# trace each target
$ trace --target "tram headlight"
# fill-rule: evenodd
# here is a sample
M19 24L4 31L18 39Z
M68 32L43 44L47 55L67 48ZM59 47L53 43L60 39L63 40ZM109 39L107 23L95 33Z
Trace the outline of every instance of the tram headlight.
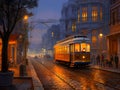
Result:
M83 54L82 58L85 59L85 56Z

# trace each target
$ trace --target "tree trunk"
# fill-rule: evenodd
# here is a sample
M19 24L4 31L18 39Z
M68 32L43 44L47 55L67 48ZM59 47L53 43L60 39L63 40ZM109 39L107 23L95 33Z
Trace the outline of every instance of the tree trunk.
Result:
M9 36L5 35L7 36L4 36L4 38L2 38L2 67L1 71L3 72L7 72L8 70L8 44Z

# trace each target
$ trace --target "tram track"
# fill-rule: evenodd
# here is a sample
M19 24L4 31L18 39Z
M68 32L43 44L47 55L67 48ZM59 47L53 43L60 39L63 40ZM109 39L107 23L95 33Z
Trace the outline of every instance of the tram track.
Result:
M66 77L61 74L57 72L54 72L54 70L51 70L50 67L48 67L44 64L40 62L42 61L36 60L40 63L48 70L59 78L64 82L68 84L73 90L77 90L81 88L80 87L82 88L83 84L82 86L82 82L81 84L79 80L74 80L70 78ZM86 76L86 74L87 73L83 72L79 74L81 75L81 76L87 79L89 81L87 82L92 81L93 81L95 85L99 88L101 88L98 90L102 90L100 89L102 88L106 90L120 90L119 88L116 88L109 85L107 85L101 82L94 80L90 77L92 77L90 74ZM71 72L69 68L69 70L65 68L63 69L67 70L68 73L68 70L71 75L72 73L72 76L76 76L75 73L74 75L72 70ZM54 64L54 63L53 62L53 64ZM87 77L88 78L86 78L86 77Z
M89 75L85 77L89 78L91 77L91 80L96 81L94 82L99 83L105 86L112 88L116 90L120 90L119 86L118 89L116 86L115 88L115 84L114 86L112 81L114 80L113 78L111 81L107 80L106 79L106 83L100 81L94 80L92 75L87 73ZM84 77L85 74L86 76L86 72L85 71L81 71ZM115 80L118 81L119 80L120 82L120 78ZM112 87L110 84L110 83L113 85ZM111 76L110 76L111 78L113 77ZM106 75L105 77L107 78ZM118 84L117 82L116 84ZM88 77L88 76L89 76L90 77Z
M79 73L75 70L73 71L72 70L67 68L68 69L64 68L65 69L68 71L77 73L79 74L77 75L81 75L83 77L93 81L96 82L96 85L100 85L101 87L101 85L112 88L109 90L113 89L116 90L120 90L120 88L113 87L115 86L113 85L114 86L109 85L107 84L109 83L105 84L104 83L93 79L93 76L89 73L87 73L83 70L81 70L81 73ZM86 70L89 72L90 72L90 70ZM87 75L86 76L86 74L87 74ZM111 77L112 77L112 76L111 75ZM120 78L119 77L119 79L120 79Z
M50 72L60 79L62 81L68 85L73 89L71 90L77 90L68 83L61 77L53 72L49 69L43 64L40 62L43 67L47 69L46 70ZM39 64L36 62L34 62L33 65L35 69L36 70L37 70L34 64L34 63ZM38 78L41 80L41 78L39 76ZM33 61L32 60L32 62L33 62ZM38 75L38 72L37 73Z
M78 73L78 71L79 69L78 70L75 70L73 71L71 69L66 69L70 71L75 72L75 73L78 73L78 75L81 75L82 77L86 77L89 78L91 80L95 81L96 83L99 83L105 86L115 89L115 90L120 90L120 87L115 87L115 83L116 85L118 84L119 85L120 82L120 78L117 78L113 76L111 74L113 74L112 72L105 73L105 71L100 71L100 70L97 70L97 71L100 71L100 74L102 72L102 74L104 74L104 76L102 75L103 77L101 78L101 75L99 75L100 76L100 79L104 79L105 81L102 82L101 80L98 81L94 79L94 76L93 73L91 73L91 72L96 72L96 70L91 68L90 69L85 71L85 70L82 70L80 71L81 73ZM119 77L118 73L115 74ZM119 83L116 83L117 80ZM110 85L110 82L113 86ZM112 80L109 80L111 78ZM113 80L116 80L116 81L113 81ZM87 74L87 76L85 76ZM104 83L106 81L106 83ZM90 70L92 70L90 71ZM88 73L88 72L90 72ZM87 72L87 73L86 73ZM113 79L114 78L114 79Z

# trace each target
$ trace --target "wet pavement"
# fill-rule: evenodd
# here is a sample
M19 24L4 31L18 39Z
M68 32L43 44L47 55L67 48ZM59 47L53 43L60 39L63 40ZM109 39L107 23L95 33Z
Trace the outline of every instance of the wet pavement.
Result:
M120 90L120 74L111 72L104 71L90 68L82 69L81 67L80 69L72 68L72 69L67 67L63 65L51 63L51 61L49 60L46 61L45 59L43 60L35 60L31 62L35 64L33 64L37 72L38 76L40 79L43 85L45 90L76 90Z
M32 79L30 78L25 78L15 77L13 80L13 84L10 86L4 87L0 87L0 90L34 90L33 87L32 83Z
M13 82L13 86L14 84L17 89L18 90L33 90L32 78L31 77L27 77L21 78L19 77L17 78L18 77L14 78Z
M38 75L38 76L40 79L43 85L44 89L45 90L74 90L72 87L62 80L60 79L62 78L60 78L47 69L43 66L36 62L33 61L32 64L34 62L34 64L33 64L35 67L36 72Z
M106 67L104 67L93 65L89 68L87 69L81 69L72 68L72 69L67 67L63 65L53 63L53 62L51 63L52 60L48 60L42 59L33 60L33 58L30 58L29 62L30 61L28 66L27 67L27 77L25 76L24 78L19 77L19 67L9 68L15 72L14 74L13 85L8 87L0 87L0 90L120 90L120 77L119 69L112 68ZM34 66L31 65L33 64ZM33 62L34 61L36 62ZM107 72L108 71L110 72Z
M0 90L34 90L33 84L32 77L30 77L30 74L29 67L27 67L27 76L25 76L21 77L20 74L19 70L19 66L14 66L16 67L10 67L9 70L12 70L14 72L14 76L13 83L11 86L4 87L0 87Z

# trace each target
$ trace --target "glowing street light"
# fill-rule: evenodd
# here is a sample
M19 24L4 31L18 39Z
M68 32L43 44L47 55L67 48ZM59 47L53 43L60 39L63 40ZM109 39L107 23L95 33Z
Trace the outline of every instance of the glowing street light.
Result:
M26 21L28 20L28 15L25 15L23 19Z
M23 57L25 58L23 58L26 64L27 60L26 62L27 58L26 60L27 54L27 50L28 38L27 34L28 34L27 28L28 24L28 17L29 19L28 15L25 15L23 18L25 31L23 32L25 32L24 35L25 33L24 38L24 56Z
M100 32L99 37L102 38L103 36L102 32L101 34Z
M103 42L102 43L103 35L102 33L99 34L100 46L100 55L102 55L102 48L103 50L102 46Z

